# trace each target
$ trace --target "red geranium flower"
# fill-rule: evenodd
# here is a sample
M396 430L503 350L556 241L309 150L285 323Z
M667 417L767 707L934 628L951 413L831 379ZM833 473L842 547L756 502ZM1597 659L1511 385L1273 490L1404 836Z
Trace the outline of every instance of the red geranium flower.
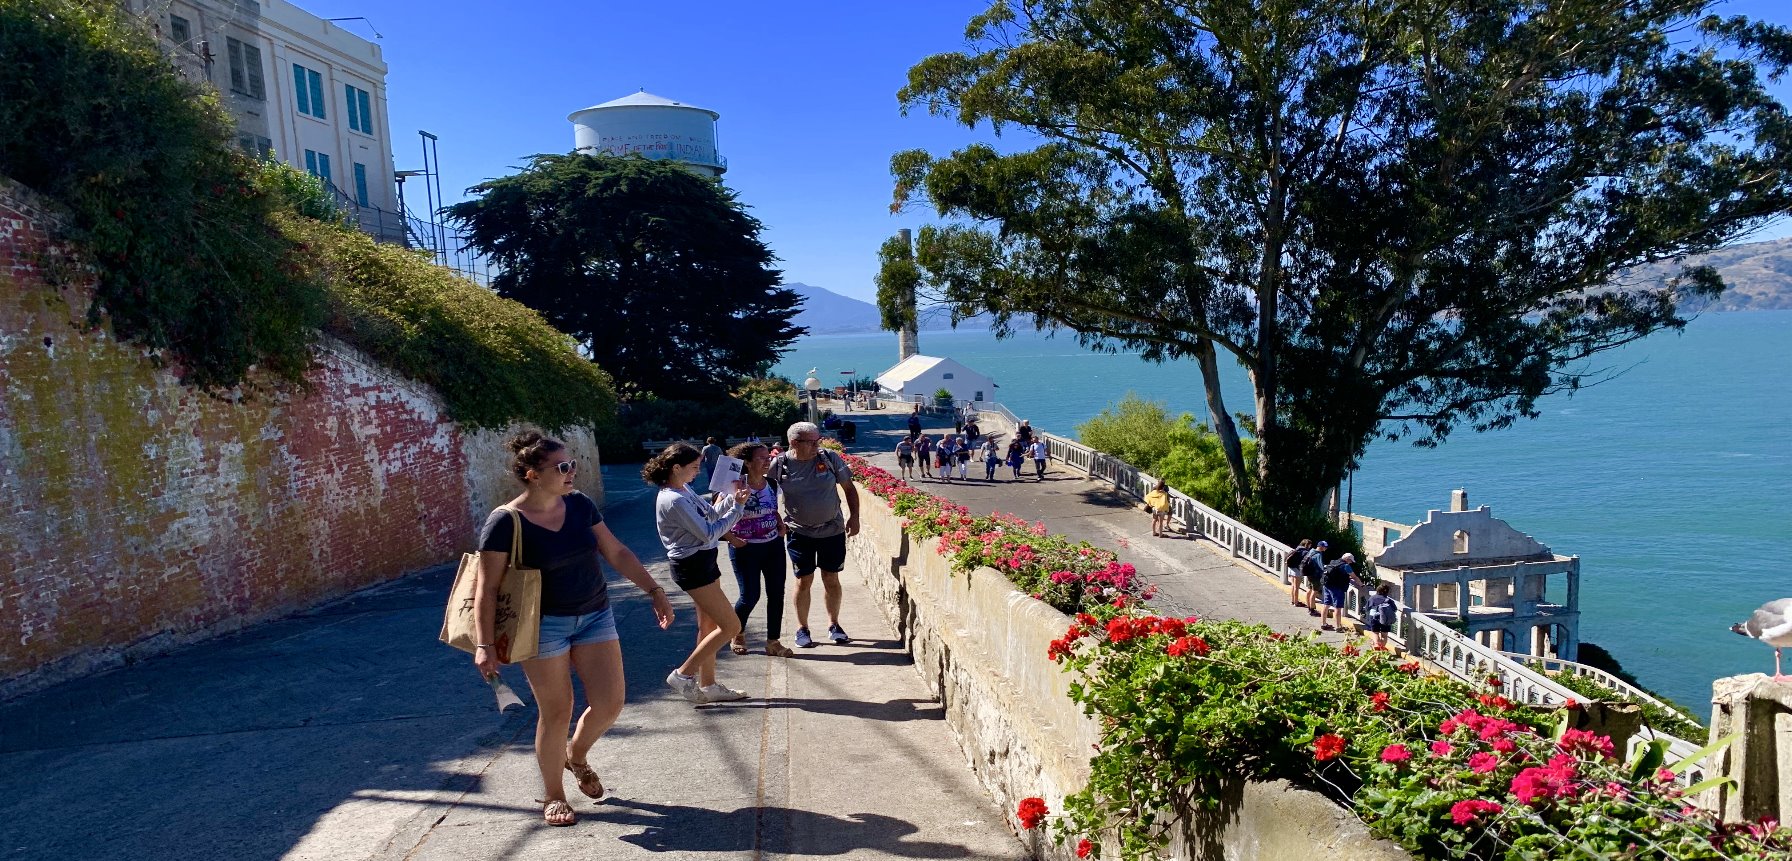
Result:
M1371 697L1372 708L1376 711L1384 711L1388 708L1389 694L1384 691L1376 691Z
M1329 733L1316 738L1313 743L1315 761L1325 761L1336 758L1343 752L1347 744L1344 738L1336 734Z
M1076 846L1075 853L1078 858L1086 858L1091 854L1093 847L1091 841L1086 838L1082 838Z
M1440 739L1435 741L1430 745L1430 749L1433 755L1439 757L1447 756L1452 753L1454 749L1452 745L1447 741Z
M1421 671L1421 666L1419 661L1414 660L1401 664L1396 668L1400 671L1416 675Z
M1480 752L1470 756L1468 762L1469 768L1476 773L1483 774L1489 773L1497 769L1499 762L1498 756L1492 753Z
M1206 656L1210 650L1210 646L1203 638L1193 635L1189 635L1178 638L1167 647L1167 653L1173 657L1180 657L1191 653L1197 656Z
M1615 745L1608 736L1598 735L1588 730L1567 729L1558 744L1559 750L1570 753L1588 753L1609 759L1615 757Z
M1474 822L1481 814L1488 813L1497 814L1504 809L1499 803L1478 799L1466 799L1455 803L1451 809L1452 821L1459 826L1465 826Z
M1389 744L1381 753L1380 758L1384 763L1397 764L1409 761L1412 757L1411 752L1402 744Z
M1050 812L1042 798L1036 797L1029 797L1021 800L1017 808L1017 816L1024 828L1028 830L1036 828Z

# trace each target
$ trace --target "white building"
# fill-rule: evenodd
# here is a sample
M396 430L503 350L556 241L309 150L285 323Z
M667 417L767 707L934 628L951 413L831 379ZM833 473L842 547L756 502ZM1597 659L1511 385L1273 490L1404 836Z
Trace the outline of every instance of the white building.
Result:
M993 379L950 358L916 355L908 357L875 378L881 394L888 398L909 402L932 401L940 388L950 391L955 402L993 400L996 385Z
M718 151L716 124L720 113L643 91L575 111L567 117L574 126L574 149L578 152L621 156L634 155L649 159L677 160L695 173L717 178L728 169L726 160Z
M403 241L404 231L396 195L390 127L387 118L386 67L380 47L284 0L132 0L130 8L144 16L172 48L172 55L183 72L211 81L237 120L240 146L251 154L274 157L324 180L367 232L384 241Z
M1466 490L1452 491L1450 511L1431 510L1422 524L1408 525L1357 515L1348 518L1348 524L1361 540L1365 554L1374 560L1377 577L1396 584L1401 602L1414 611L1453 624L1484 645L1510 652L1575 660L1579 641L1579 556L1559 556L1537 540L1493 516L1489 507L1468 508Z

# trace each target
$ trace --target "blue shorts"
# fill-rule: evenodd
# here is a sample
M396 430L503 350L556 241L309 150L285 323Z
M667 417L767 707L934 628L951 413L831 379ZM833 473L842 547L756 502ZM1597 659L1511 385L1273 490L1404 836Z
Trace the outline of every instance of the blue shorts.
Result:
M619 637L612 608L607 607L598 612L573 616L560 616L544 615L541 619L540 626L538 658L551 658L567 653L575 645L616 641Z
M1347 588L1324 587L1323 592L1323 602L1324 606L1343 609L1346 605L1346 600Z

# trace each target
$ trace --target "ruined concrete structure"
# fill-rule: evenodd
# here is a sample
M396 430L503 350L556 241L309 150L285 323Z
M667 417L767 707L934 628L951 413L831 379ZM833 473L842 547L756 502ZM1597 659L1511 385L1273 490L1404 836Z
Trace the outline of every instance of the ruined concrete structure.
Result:
M1537 540L1495 517L1487 506L1469 510L1466 490L1453 490L1449 511L1430 510L1424 523L1408 525L1361 515L1348 515L1347 525L1360 537L1379 577L1396 584L1401 602L1414 610L1456 625L1483 644L1506 651L1575 660L1579 641L1579 556L1559 556Z

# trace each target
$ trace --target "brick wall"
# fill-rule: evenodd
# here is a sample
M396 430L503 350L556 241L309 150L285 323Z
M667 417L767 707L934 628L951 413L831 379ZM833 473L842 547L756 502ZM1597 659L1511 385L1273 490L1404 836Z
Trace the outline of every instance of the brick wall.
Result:
M469 548L486 511L517 493L500 432L464 433L449 420L435 392L383 368L343 343L325 342L310 393L232 404L183 387L138 348L81 328L91 289L78 277L61 289L46 284L44 270L71 271L52 206L16 184L0 178L0 698L225 631L452 558ZM598 454L588 434L573 434L569 444L580 461L595 466ZM581 473L583 490L601 500L601 480L595 468Z

